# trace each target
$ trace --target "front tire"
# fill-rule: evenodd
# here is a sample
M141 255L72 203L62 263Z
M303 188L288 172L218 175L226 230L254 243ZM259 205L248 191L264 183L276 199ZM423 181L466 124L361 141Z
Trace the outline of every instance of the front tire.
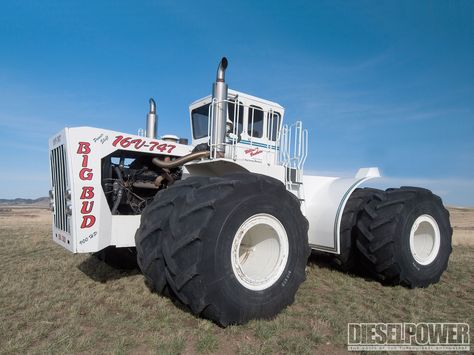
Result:
M305 267L310 251L307 238L308 223L301 213L299 201L287 191L282 183L270 177L249 173L231 175L223 177L212 177L195 185L191 191L177 201L169 219L169 228L163 241L163 254L166 266L166 279L174 295L195 314L211 319L223 326L243 323L251 319L272 317L294 301L295 293L305 277Z
M152 291L166 295L168 294L164 261L162 253L162 244L163 240L169 232L169 219L171 212L174 208L176 200L190 191L195 184L199 184L202 178L196 178L192 180L181 181L179 185L175 184L165 189L159 191L152 202L145 208L141 216L141 223L135 235L136 252L138 265L145 277L147 284Z
M357 247L362 256L363 265L366 271L385 283L392 284L400 284L410 287L424 287L439 281L441 275L447 267L449 256L452 250L451 244L452 230L449 219L449 213L443 206L440 198L428 190L414 187L403 187L399 189L392 189L376 194L373 200L365 207L357 226L358 231L357 242Z

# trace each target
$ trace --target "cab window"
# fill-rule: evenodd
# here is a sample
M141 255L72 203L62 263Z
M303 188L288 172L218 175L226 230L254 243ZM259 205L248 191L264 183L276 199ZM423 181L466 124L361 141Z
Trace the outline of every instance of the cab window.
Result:
M235 101L230 101L228 104L228 110L229 114L228 116L230 121L234 122L234 117L237 113L238 115L236 123L237 125L237 130L236 132L238 135L242 133L243 129L243 121L244 107L242 103L243 102L239 102L237 107L235 104Z
M281 117L279 113L270 111L268 114L267 129L267 135L268 139L272 141L276 141L277 139L281 121Z
M247 129L249 136L258 138L262 138L263 134L263 126L264 116L262 108L253 105L249 107L248 116L248 127Z
M194 139L198 139L206 137L208 134L208 123L209 109L210 103L192 110L191 115L193 134Z

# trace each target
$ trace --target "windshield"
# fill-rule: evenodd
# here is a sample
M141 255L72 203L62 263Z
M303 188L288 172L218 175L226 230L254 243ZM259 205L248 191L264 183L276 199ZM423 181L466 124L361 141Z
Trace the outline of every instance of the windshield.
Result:
M199 139L208 136L208 122L209 108L210 104L208 104L197 108L193 110L191 114L193 134L194 139Z

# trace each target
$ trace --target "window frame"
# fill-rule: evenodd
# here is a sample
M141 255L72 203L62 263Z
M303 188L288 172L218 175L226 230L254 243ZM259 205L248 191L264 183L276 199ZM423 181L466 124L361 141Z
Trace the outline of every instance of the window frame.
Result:
M192 135L194 140L202 139L207 137L209 132L209 114L210 104L212 103L204 103L206 104L197 107L192 110L191 111L191 121ZM196 137L195 123L194 116L194 111L201 109L205 108L203 107L207 107L207 122L206 124L207 128L205 131L204 135L200 136L201 137ZM200 115L204 117L204 115L200 114Z
M265 139L265 131L266 127L265 122L265 112L263 108L253 104L252 104L248 106L247 113L247 128L246 132L250 140L251 139ZM255 110L257 110L261 112L262 122L262 126L261 135L259 136L253 136L255 124L255 114L254 115L253 113L251 117L251 112L255 113Z
M282 122L281 113L277 111L269 110L266 115L267 116L266 121L266 138L271 142L276 142L278 141L281 124ZM277 120L277 125L276 128L274 124L275 120L275 116L277 117L276 122ZM275 137L273 137L273 133L275 133Z
M231 113L230 105L234 105L234 109L232 111L232 117L236 111L235 112L235 107L238 107L238 117L236 122L237 124L237 128L236 133L238 136L242 134L245 130L245 106L242 101L237 98L231 98L228 100L227 115L227 119L233 123L235 119L231 119L231 116L230 111ZM239 122L240 118L241 120L242 127L240 131L239 130Z

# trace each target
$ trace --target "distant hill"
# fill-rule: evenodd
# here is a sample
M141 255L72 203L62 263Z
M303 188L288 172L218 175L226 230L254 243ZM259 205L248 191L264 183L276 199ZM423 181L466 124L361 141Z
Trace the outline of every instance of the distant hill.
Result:
M47 197L39 197L41 198L33 199L16 198L14 199L0 199L0 205L5 206L21 206L42 207L49 207L49 198Z

